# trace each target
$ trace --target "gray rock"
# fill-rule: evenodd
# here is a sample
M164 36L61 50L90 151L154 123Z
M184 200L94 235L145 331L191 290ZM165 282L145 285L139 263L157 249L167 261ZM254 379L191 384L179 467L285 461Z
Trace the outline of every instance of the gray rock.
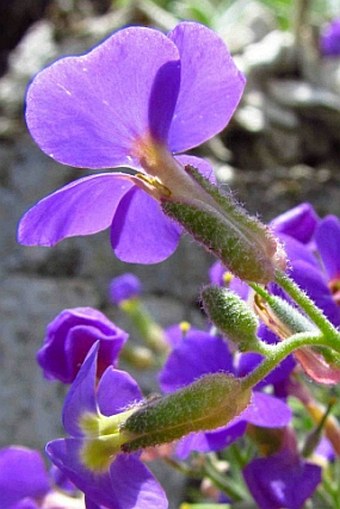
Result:
M227 9L216 17L214 21L214 27L224 40L232 53L236 53L241 51L247 46L260 40L270 32L276 28L276 20L271 9L267 8L264 4L253 0L242 0Z
M310 110L320 108L338 113L340 113L340 97L329 91L306 82L295 80L282 80L272 79L268 84L268 90L271 97L284 107L289 107L302 110Z
M35 360L36 351L41 346L46 326L63 308L87 305L98 306L98 297L92 285L79 280L59 280L32 278L18 275L8 277L1 282L0 307L1 335L0 348L0 419L1 423L0 434L0 445L11 443L21 443L36 447L43 447L46 441L59 436L63 433L60 424L60 415L64 390L59 384L45 381Z
M57 55L57 49L54 40L54 29L52 24L46 21L41 21L33 25L16 48L10 55L8 72L3 77L0 81L0 105L6 115L11 117L16 115L21 108L27 84L32 77Z
M241 68L249 78L254 74L270 74L291 72L295 69L296 63L296 59L293 36L288 32L283 32L275 30L271 32L259 42L249 45L245 50L239 61Z

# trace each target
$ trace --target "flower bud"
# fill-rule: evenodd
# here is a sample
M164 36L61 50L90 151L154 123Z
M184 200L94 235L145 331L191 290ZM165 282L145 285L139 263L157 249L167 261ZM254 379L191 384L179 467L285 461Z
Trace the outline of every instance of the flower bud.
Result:
M44 343L37 354L37 360L42 369L46 378L52 380L59 380L65 383L71 383L75 378L83 361L91 347L96 341L100 342L98 361L97 376L100 376L109 365L116 365L119 353L128 338L128 334L113 323L102 313L94 308L87 307L77 308L63 310L47 327Z
M256 316L249 307L245 301L241 299L238 295L230 290L216 286L208 286L203 289L201 295L204 309L210 320L217 328L231 340L238 345L241 351L257 351L258 338L256 333L258 326L258 320Z
M236 203L230 193L224 193L211 183L194 168L186 165L185 169L187 173L196 184L200 186L201 193L196 193L196 197L191 200L176 201L164 198L162 204L164 212L177 221L199 242L220 259L225 266L234 274L244 280L265 284L273 280L276 268L284 270L286 265L286 258L281 245L275 238L270 229L255 218L248 215L244 209Z
M121 431L126 432L135 437L123 444L122 451L129 452L142 448L173 441L191 432L210 430L223 426L237 416L248 406L251 396L251 389L243 389L240 380L230 375L220 373L207 375L182 389L163 398L157 398L147 402L129 417L122 426Z
M142 286L141 282L138 277L131 273L125 273L113 279L110 284L109 290L109 294L111 301L115 304L119 306L124 301L137 298L142 292Z

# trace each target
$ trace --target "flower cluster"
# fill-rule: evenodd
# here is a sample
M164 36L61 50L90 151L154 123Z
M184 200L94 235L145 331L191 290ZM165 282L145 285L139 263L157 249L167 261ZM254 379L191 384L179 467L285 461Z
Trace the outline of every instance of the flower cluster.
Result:
M196 157L181 154L220 132L229 121L241 97L245 82L221 39L208 28L197 23L182 22L167 35L151 28L131 27L120 30L84 56L62 58L36 76L28 90L26 113L28 129L42 150L61 163L81 168L117 170L86 176L47 196L30 209L19 222L18 237L21 244L51 246L70 236L92 234L110 227L112 247L117 257L127 262L156 263L170 256L176 248L183 228L219 259L209 273L214 286L203 289L202 300L209 322L204 330L194 329L186 321L165 331L141 306L141 282L131 273L111 281L109 299L131 318L159 370L158 379L162 395L144 398L136 381L126 372L116 368L122 350L126 360L137 360L126 343L129 336L95 308L64 309L47 327L46 336L36 358L46 378L71 384L63 409L62 423L68 436L47 443L46 452L57 469L58 486L71 483L71 489L83 493L55 502L55 481L51 481L37 452L9 447L0 453L0 500L2 509L85 507L89 509L167 509L167 495L143 461L154 454L142 450L176 441L163 455L177 468L214 481L231 503L241 499L229 471L225 478L220 474L220 459L226 458L239 439L254 446L235 459L243 480L260 509L300 509L321 483L321 467L313 461L324 427L326 444L333 455L339 452L340 429L330 414L333 403L324 408L317 403L300 376L297 360L314 380L328 384L340 381L339 343L340 309L340 222L334 215L320 219L310 204L303 204L276 218L269 227L249 215L232 197L216 187L210 164ZM302 449L293 430L289 395L297 398L316 423ZM30 468L20 471L19 463L25 461ZM199 454L202 462L191 461Z

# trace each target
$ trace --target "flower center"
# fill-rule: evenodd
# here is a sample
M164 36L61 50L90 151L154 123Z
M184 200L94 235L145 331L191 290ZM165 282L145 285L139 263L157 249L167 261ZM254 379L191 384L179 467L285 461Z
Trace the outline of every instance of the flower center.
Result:
M84 442L80 452L80 459L82 464L91 471L100 472L107 470L109 466L117 454L121 453L121 446L132 438L131 433L121 430L121 427L128 417L136 411L136 406L132 409L112 416L105 416L101 414L89 413L83 414L80 420L80 427L84 434Z

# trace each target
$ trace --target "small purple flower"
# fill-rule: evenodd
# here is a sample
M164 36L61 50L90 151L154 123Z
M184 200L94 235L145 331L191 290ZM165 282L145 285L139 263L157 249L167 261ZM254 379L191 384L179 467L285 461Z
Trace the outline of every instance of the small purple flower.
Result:
M244 477L248 487L257 504L260 509L280 509L283 507L289 509L301 509L308 498L313 494L321 480L321 468L314 464L307 462L296 453L285 449L270 457L253 459L244 469Z
M127 262L156 263L170 256L177 246L181 230L178 225L162 213L159 201L163 198L179 200L199 199L198 188L182 167L190 163L208 177L212 172L208 163L191 156L172 156L197 146L222 130L230 119L240 99L244 86L244 78L238 70L222 40L205 26L191 22L182 22L166 36L154 29L131 27L118 31L86 55L61 59L40 73L33 81L28 91L26 117L29 130L41 149L62 164L97 169L126 166L132 170L97 174L74 182L45 198L26 213L19 224L18 239L22 244L52 246L66 237L92 234L111 227L111 245L117 257Z
M340 18L334 19L322 30L320 38L320 50L323 55L329 57L340 57Z
M86 508L99 509L101 505L106 509L143 509L147 507L151 509L166 509L167 503L164 492L151 473L139 459L139 454L130 454L120 453L121 437L119 427L123 419L133 412L132 406L136 406L141 399L141 393L136 383L127 373L108 367L96 385L97 343L90 351L70 389L64 405L63 414L64 428L71 437L55 440L47 444L46 451L52 461L85 494Z
M66 383L71 383L75 378L89 350L95 342L99 340L98 369L98 377L102 374L109 365L116 366L119 353L128 338L128 334L113 323L101 312L93 308L85 307L63 310L47 327L43 345L37 354L37 360L42 369L46 378L51 380L56 379Z
M114 304L118 305L125 300L133 299L139 296L142 292L142 284L138 277L131 273L126 273L111 280L109 288L109 295L111 300Z
M291 264L290 275L296 282L310 297L336 327L340 326L340 228L340 220L336 216L330 215L320 220L311 205L306 203L292 209L274 220L272 224L277 231L278 235L284 243ZM311 378L321 383L330 384L338 383L340 379L340 370L328 362L322 355L310 348L306 348L296 352L295 356ZM283 292L273 285L271 290L284 296Z
M50 491L50 481L42 458L39 452L20 446L11 446L0 450L0 505L1 509L32 508L37 508L35 501L44 497Z
M184 338L176 343L160 373L159 381L162 389L166 392L172 392L191 383L206 374L222 372L231 373L238 375L238 368L234 366L234 360L225 342L219 337L215 337L206 332L193 329L188 331ZM184 459L193 451L206 452L219 450L229 445L245 433L247 423L265 427L281 427L287 425L291 418L291 412L288 406L282 401L270 395L254 391L252 401L247 409L225 426L215 431L190 434L179 441L176 452L179 457Z

